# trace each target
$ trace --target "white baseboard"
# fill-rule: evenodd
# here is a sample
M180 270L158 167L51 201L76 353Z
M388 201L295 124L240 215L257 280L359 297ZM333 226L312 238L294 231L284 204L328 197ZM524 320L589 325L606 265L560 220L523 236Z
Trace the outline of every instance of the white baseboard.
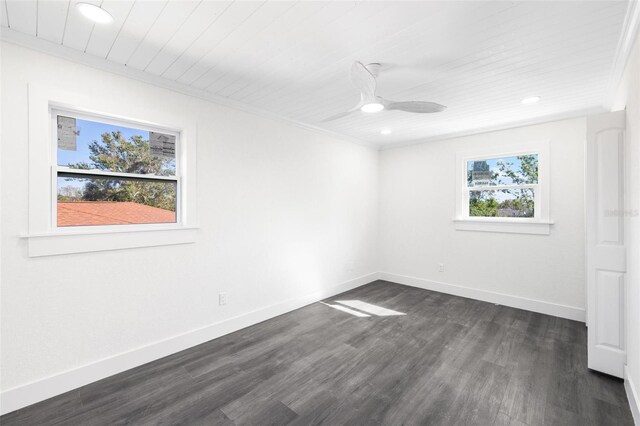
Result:
M624 371L624 383L627 396L629 402L635 425L640 426L640 394L638 394L638 389L636 388L634 383L629 376L627 367L625 364Z
M23 385L4 391L0 394L0 414L5 414L113 375L189 348L302 307L323 299L366 284L378 279L378 273L373 273L345 282L335 287L302 297L292 299L272 305L166 339L158 342L107 358Z
M425 289L504 305L555 316L585 322L584 309L466 287L384 272L370 274L351 280L329 289L305 296L285 301L250 312L195 330L119 354L70 370L4 391L0 395L0 414L5 414L113 375L164 357L294 310L323 299L366 284L379 279ZM631 402L632 394L636 402L634 414L637 424L637 395L630 381L626 380L627 391Z
M379 272L379 279L420 288L454 295L489 302L554 316L582 322L586 322L585 310L581 308L547 302L473 288L439 282L419 278L384 272Z

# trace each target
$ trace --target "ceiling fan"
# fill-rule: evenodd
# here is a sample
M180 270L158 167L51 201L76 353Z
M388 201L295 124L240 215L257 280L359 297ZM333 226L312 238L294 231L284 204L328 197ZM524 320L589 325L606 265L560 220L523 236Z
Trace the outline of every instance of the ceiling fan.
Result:
M396 110L414 113L432 113L444 111L447 107L433 102L417 101L391 101L376 95L376 77L381 64L370 64L367 66L356 60L352 65L350 74L352 83L360 90L361 98L360 102L350 110L325 118L322 122L332 121L346 116L359 110L370 113L378 112L384 109L389 110Z

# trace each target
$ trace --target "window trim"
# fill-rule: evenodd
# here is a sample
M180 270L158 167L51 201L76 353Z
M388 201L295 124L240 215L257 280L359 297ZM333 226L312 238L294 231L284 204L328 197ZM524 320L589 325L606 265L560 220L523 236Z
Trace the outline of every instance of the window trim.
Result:
M454 225L457 230L513 233L536 234L549 234L552 223L550 219L549 208L550 171L549 164L549 140L520 142L514 144L495 146L483 149L457 152L456 157L456 209L454 219ZM508 157L538 153L538 183L523 185L505 185L509 187L535 187L534 197L535 203L534 218L475 217L469 216L469 190L480 190L487 187L467 187L467 161Z
M161 126L154 126L133 120L114 119L110 116L84 112L69 108L58 108L50 105L51 135L51 168L52 172L51 207L51 229L56 232L65 233L81 233L80 229L86 229L109 232L111 230L133 230L138 231L148 229L176 228L182 226L182 215L181 208L183 204L182 199L183 194L182 187L182 168L181 131ZM71 226L61 227L57 225L57 178L60 173L67 173L79 175L129 178L176 182L176 222L120 225L101 225ZM176 153L175 160L176 168L174 176L163 176L114 172L96 169L96 170L73 169L65 166L59 166L57 159L57 115L62 115L84 120L119 126L134 128L149 131L156 131L176 136Z
M117 96L102 97L71 91L48 85L30 84L28 86L28 132L29 154L28 230L20 234L27 242L27 255L31 257L192 243L197 240L196 176L197 124L193 117L178 107L173 108L164 104L160 107L152 105L142 99L123 103L118 101ZM52 137L52 110L64 111L91 116L103 121L110 120L121 124L164 131L179 132L180 136L176 149L181 151L176 157L176 174L180 170L179 202L180 220L175 223L58 227L53 202L57 200L57 184L53 178L57 173L57 139Z

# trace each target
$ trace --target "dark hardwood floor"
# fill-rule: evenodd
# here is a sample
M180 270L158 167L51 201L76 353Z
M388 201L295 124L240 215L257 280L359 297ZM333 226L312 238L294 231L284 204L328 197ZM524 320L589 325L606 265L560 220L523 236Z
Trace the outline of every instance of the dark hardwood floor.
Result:
M112 425L116 424L253 425L366 424L453 425L633 425L622 381L586 369L586 331L585 324L473 300L379 281L326 300L331 305L336 300L358 300L401 312L407 315L357 317L321 303L317 303L154 362L1 417L1 425Z

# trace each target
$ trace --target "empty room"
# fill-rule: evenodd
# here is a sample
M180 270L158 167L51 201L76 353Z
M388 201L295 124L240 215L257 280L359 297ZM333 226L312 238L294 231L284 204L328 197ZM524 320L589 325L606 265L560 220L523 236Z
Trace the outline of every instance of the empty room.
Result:
M636 0L554 1L0 0L0 425L315 425L640 426L640 3Z

